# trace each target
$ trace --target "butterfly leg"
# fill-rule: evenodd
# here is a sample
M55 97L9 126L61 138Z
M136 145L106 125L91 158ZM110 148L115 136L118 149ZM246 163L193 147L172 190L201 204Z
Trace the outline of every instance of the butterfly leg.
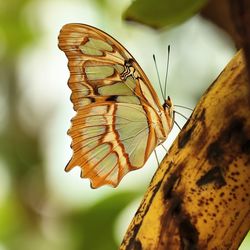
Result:
M154 152L157 162L159 168L160 164L160 163L155 149L154 148Z
M163 143L160 144L166 152L167 154L168 152L168 151L164 145L163 144Z

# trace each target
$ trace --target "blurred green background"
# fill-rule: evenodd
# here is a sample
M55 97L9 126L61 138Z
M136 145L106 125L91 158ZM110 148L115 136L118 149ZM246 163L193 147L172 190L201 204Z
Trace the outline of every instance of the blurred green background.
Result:
M43 1L33 0L0 0L0 7L0 176L0 250L60 250L64 249L71 250L108 250L117 249L132 217L157 167L157 163L153 155L144 168L134 172L125 177L118 188L114 189L109 187L93 190L89 187L89 181L79 177L80 169L75 169L66 174L64 168L71 156L70 139L66 133L74 114L70 100L70 91L67 85L69 75L66 57L57 47L57 37L62 26L70 22L77 22L89 24L104 30L120 41L137 59L159 93L159 88L151 54L156 54L160 75L165 75L167 45L171 44L171 55L168 82L168 93L176 104L194 107L203 92L222 70L235 52L233 43L225 33L198 15L194 15L201 3L190 10L191 19L184 13L173 21L181 24L168 30L156 31L148 27L123 21L122 17L125 12L129 20L135 14L128 8L132 1L126 0L115 1L107 0L47 0ZM179 131L175 128L164 146L169 147ZM241 247L241 250L250 249L249 236ZM182 117L177 117L177 122L182 126L185 122ZM164 151L158 149L159 158L164 157ZM186 116L191 114L182 110Z

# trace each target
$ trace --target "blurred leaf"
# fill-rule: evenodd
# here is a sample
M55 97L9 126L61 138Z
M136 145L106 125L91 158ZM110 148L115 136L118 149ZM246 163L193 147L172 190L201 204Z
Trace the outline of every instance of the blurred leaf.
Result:
M6 80L2 82L7 90L6 93L4 93L7 98L7 103L9 114L6 120L6 129L0 132L0 153L8 166L9 170L11 174L18 182L28 173L34 168L36 168L42 163L42 159L41 152L39 146L39 132L35 133L31 133L24 129L18 113L18 102L19 92L17 87L18 81L17 68L15 64L16 60L9 59L5 61L5 64L0 64L1 68L5 75ZM40 175L39 180L42 179Z
M0 134L0 138L1 142L0 147L0 152L3 156L4 160L5 160L9 167L8 171L11 171L11 174L19 179L22 178L34 168L37 168L41 161L41 156L38 147L38 138L28 134L19 127L17 126L11 126L8 131L4 134Z
M98 202L87 210L76 211L70 219L70 233L72 233L73 245L72 250L80 250L84 249L93 250L106 250L117 249L118 247L114 237L114 225L118 216L125 207L134 199L139 196L138 192L116 192L113 195L106 197Z
M41 249L41 245L47 243L43 236L39 230L36 226L35 228L33 223L31 223L30 219L17 201L14 195L13 197L9 197L10 199L0 206L0 243L6 247L6 249L16 250ZM36 247L30 247L36 243ZM37 241L39 241L39 245L38 246Z
M38 28L36 33L31 27L27 17L27 13L25 13L25 7L33 0L10 0L8 1L0 1L0 27L1 35L3 39L4 45L6 48L8 56L16 56L16 53L20 52L20 50L35 38L38 33ZM35 21L33 17L33 26Z
M22 224L24 224L24 217L19 215L23 215L23 211L22 209L15 198L15 196L12 196L5 200L5 202L1 203L0 210L0 241L2 241L6 242L10 241L12 237L18 233L20 233L22 229Z
M92 2L99 8L106 8L109 4L110 3L106 0L93 0Z
M184 21L193 15L200 10L203 5L208 1L204 0L178 0L174 1L168 0L135 0L126 11L124 15L125 20L131 21L135 21L152 27L158 29L158 28L169 27L176 25Z
M27 246L39 239L43 238L39 227L40 215L36 209L43 201L45 191L44 172L42 165L42 157L40 153L39 142L39 132L32 133L24 127L20 118L18 105L22 91L19 88L19 76L18 57L23 49L37 38L40 30L38 25L36 25L36 17L33 11L28 8L32 0L11 0L7 1L0 1L0 47L2 48L0 62L1 73L0 77L1 87L1 94L6 100L6 104L7 114L5 118L5 124L0 133L0 152L1 158L7 167L7 170L10 174L12 187L10 197L0 205L0 242L6 245L6 249L19 250L23 249L28 250ZM38 249L36 246L31 249Z
M201 14L202 16L210 21L211 21L216 25L221 28L231 36L234 41L236 45L239 45L239 37L235 28L234 21L231 14L230 9L230 5L229 0L222 0L218 1L214 0L210 0L206 6L202 9Z

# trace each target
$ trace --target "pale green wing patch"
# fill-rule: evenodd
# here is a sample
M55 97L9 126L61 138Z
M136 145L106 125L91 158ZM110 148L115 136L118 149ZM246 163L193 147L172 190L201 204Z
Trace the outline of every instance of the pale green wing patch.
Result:
M113 75L115 70L113 66L108 66L104 65L106 66L91 66L85 67L85 72L87 76L88 80L97 80L104 79Z
M79 48L83 54L95 56L99 56L103 55L103 51L109 51L109 52L113 51L113 49L111 45L106 42L102 40L91 38L89 38L88 42L85 43L80 45Z
M128 103L135 104L139 105L140 103L140 101L137 97L133 96L118 96L117 98L117 102L124 103Z
M115 128L124 147L127 154L128 154L131 165L135 168L139 168L143 166L147 158L146 151L149 133L149 127L145 111L143 110L142 106L138 105L124 105L122 104L117 106L116 115L116 123ZM119 125L122 120L130 121L125 125Z
M133 91L126 85L122 82L119 82L112 85L99 87L98 89L98 93L104 96L107 95L116 95L120 96L125 95L133 95Z

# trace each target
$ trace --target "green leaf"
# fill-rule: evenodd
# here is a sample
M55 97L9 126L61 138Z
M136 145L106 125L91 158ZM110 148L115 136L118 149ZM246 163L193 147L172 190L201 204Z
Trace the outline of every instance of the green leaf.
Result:
M174 0L176 1L168 0L135 0L126 11L124 15L125 20L138 22L152 27L157 29L165 27L171 27L180 23L184 21L192 16L200 10L203 5L208 1L206 0Z
M39 29L40 28L37 24L36 30L31 27L36 24L37 21L35 16L30 12L24 13L28 5L33 0L11 0L7 1L0 1L0 47L3 42L6 56L15 58L16 54L20 53L21 50L30 43L34 41L38 38L40 34ZM32 26L29 21L29 15L32 20Z

